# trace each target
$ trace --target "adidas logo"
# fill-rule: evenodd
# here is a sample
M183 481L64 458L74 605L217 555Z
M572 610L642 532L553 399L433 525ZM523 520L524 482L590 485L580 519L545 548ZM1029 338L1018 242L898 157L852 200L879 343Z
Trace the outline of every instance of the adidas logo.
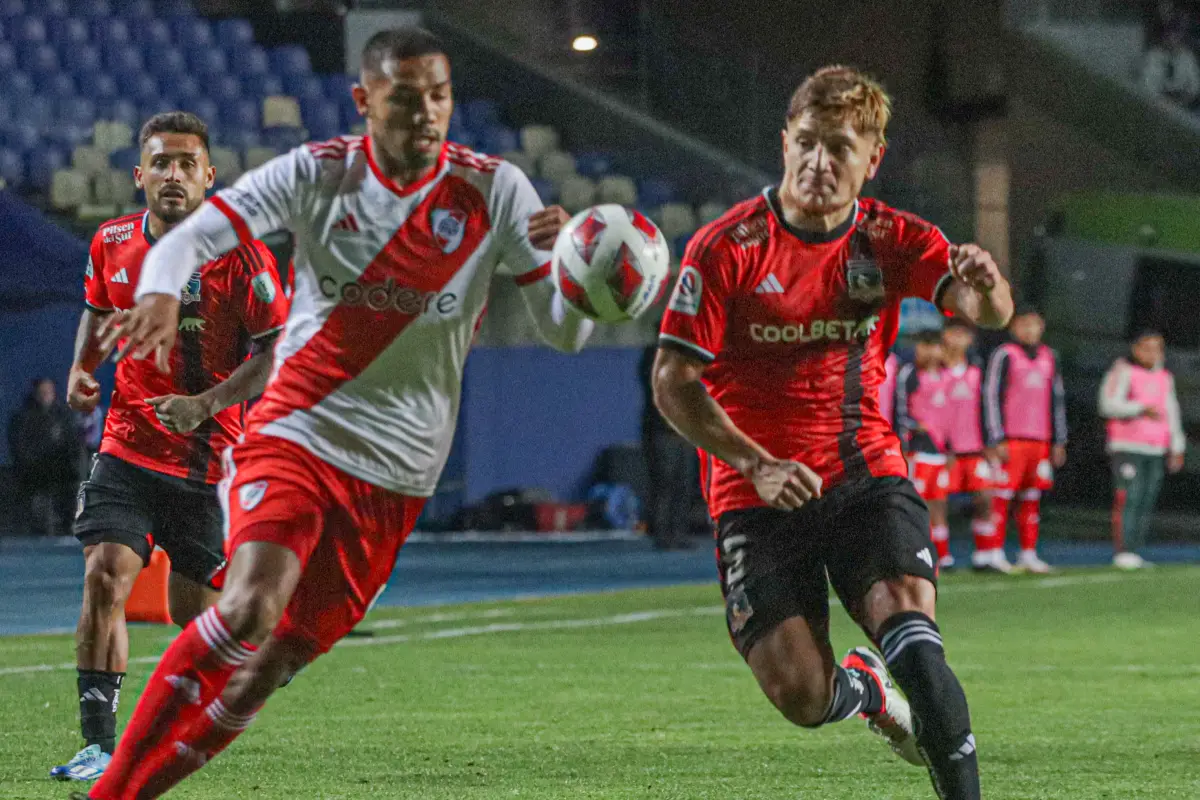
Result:
M127 284L129 283L128 276L125 268L121 268L111 279L112 283Z
M335 223L332 229L337 231L359 232L359 227L356 219L352 213L349 213L336 223Z
M932 554L929 548L924 548L916 554L916 557L926 563L931 569L933 566L933 561Z
M781 283L773 273L769 273L757 287L754 293L783 293L784 289Z
M972 734L968 734L967 738L957 751L949 756L949 760L954 761L960 761L975 752L976 748L975 738Z
M109 700L99 688L91 688L80 697L80 702L91 700L101 702L106 702Z

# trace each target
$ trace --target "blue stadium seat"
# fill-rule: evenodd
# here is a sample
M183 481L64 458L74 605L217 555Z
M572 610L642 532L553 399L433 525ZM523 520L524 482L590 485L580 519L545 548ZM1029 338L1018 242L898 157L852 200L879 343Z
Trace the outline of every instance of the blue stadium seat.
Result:
M228 51L253 43L254 39L253 27L248 20L241 18L222 19L216 23L216 39L221 46Z
M14 20L9 31L9 39L15 43L21 44L26 43L39 43L47 41L47 32L45 22L39 17L23 17Z
M296 74L284 76L283 82L285 94L292 96L298 100L313 99L324 99L325 95L323 82L318 76L311 74Z
M119 76L114 75L122 89L122 94L136 104L142 104L160 98L161 94L158 84L154 77L142 71L123 79Z
M27 11L31 10L35 12L40 16L47 19L54 18L64 18L70 16L70 7L66 0L39 0L32 10L27 5Z
M96 103L89 98L76 96L77 97L61 98L55 102L55 117L59 122L74 125L90 127L96 121Z
M469 128L477 132L482 132L491 127L499 125L501 121L499 106L495 101L488 99L477 99L465 103L463 107L465 122Z
M118 18L103 18L94 20L92 28L93 37L95 41L105 47L118 46L128 46L133 40L133 36L128 25L125 20Z
M311 140L323 141L331 139L342 133L340 114L337 104L322 98L311 98L301 102L302 116L303 122Z
M289 45L271 49L268 58L274 72L284 77L291 75L311 73L311 65L307 51L303 47L296 45Z
M477 146L477 140L474 134L463 127L458 133L452 132L448 135L448 140L462 145L470 149L475 149Z
M243 79L251 75L263 75L271 73L270 62L265 50L257 45L253 45L237 50L230 54L229 63L234 73Z
M106 99L118 97L120 90L116 80L106 73L99 71L76 73L76 81L80 94L98 102Z
M533 178L531 182L539 197L545 205L552 205L558 202L559 193L555 184L548 180L537 178Z
M14 120L12 105L7 99L0 95L0 131L3 131L4 127L9 124Z
M138 104L138 116L142 123L156 114L170 111L181 110L165 98L158 95L153 98L142 102Z
M178 75L159 81L161 94L178 106L182 107L204 96L209 96L208 86L190 75Z
M263 130L263 143L277 152L284 152L299 146L305 142L304 130L298 128L286 127L272 127Z
M19 58L24 71L36 77L56 72L60 69L56 51L52 46L44 44L36 44L28 47L19 54Z
M112 16L113 11L107 0L75 0L74 13L85 17L96 19Z
M62 147L44 144L26 153L26 162L28 185L35 189L44 191L50 187L54 171L64 168L69 165L69 160Z
M205 47L215 47L215 42L210 23L205 19L199 17L185 16L176 16L171 18L169 23L172 29L174 40L179 47L190 50Z
M576 167L579 174L594 179L604 176L612 171L614 161L611 154L602 152L588 152L576 155Z
M157 47L149 53L145 61L151 73L155 75L161 82L165 79L183 76L195 71L193 66L178 48L167 46Z
M198 97L192 99L185 103L180 103L176 107L193 113L209 125L213 125L217 124L220 114L220 106L214 101L206 97Z
M23 154L37 149L42 139L42 135L38 126L27 120L23 119L8 126L4 132L4 140L7 146Z
M0 42L0 75L6 75L18 69L18 62L16 50L12 45L6 42Z
M76 95L76 86L70 75L64 72L58 72L43 75L37 84L40 93L44 95L55 99L72 98Z
M638 187L638 195L642 205L653 208L673 202L676 197L674 188L672 184L662 179L653 178L640 181Z
M136 105L131 99L115 95L100 97L97 102L97 117L104 120L123 122L136 131L142 122ZM111 76L102 76L113 82L115 88L116 85Z
M142 24L155 16L155 11L152 0L121 0L117 3L116 13L122 17L129 20L136 20L138 25Z
M166 21L158 18L139 20L132 30L134 40L143 45L169 45L173 42L170 28Z
M284 94L281 80L277 77L268 73L244 75L241 79L242 90L245 95L260 100L268 96Z
M87 23L82 19L71 17L48 18L46 25L47 40L60 48L78 46L89 42L90 35Z
M110 165L113 169L131 171L134 166L138 166L140 162L140 149L135 146L115 151L109 155L109 161Z
M92 123L80 124L73 122L65 122L59 121L44 133L45 140L60 147L69 153L79 146L89 142L92 134Z
M74 75L79 76L86 74L94 74L102 69L103 60L99 49L89 45L81 45L66 49L62 52L62 65Z
M204 48L191 50L188 56L188 64L193 73L202 78L209 76L224 74L227 70L227 66L225 56L220 50Z
M343 98L350 95L351 89L357 82L357 78L354 76L338 73L323 75L322 80L325 86L325 96L331 100L340 103L344 102Z
M159 13L165 15L178 17L185 16L192 16L196 13L194 8L189 0L157 0L156 5Z
M246 96L237 78L231 75L211 76L206 83L206 94L219 103L225 103Z
M33 95L35 91L33 79L23 72L15 71L5 75L4 81L0 81L0 92L10 98L25 98Z
M121 82L133 80L136 76L144 74L145 70L141 53L136 48L113 48L105 51L103 56L105 69Z
M0 177L10 189L18 189L23 188L25 181L25 166L24 161L19 151L5 147L0 147Z
M226 129L230 130L247 129L258 129L260 125L259 105L256 101L249 99L241 99L225 103L220 106L219 113L220 124Z
M454 141L462 143L463 137L469 137L474 139L474 135L467 126L465 117L462 112L460 106L456 106L452 114L449 126L449 138Z
M360 124L363 120L358 111L356 103L351 95L348 92L337 100L342 121L343 130L348 132L356 125Z
M261 146L261 138L258 130L223 130L217 138L218 144L240 152L253 147Z
M479 139L479 144L483 151L489 154L499 155L505 152L520 149L520 140L516 131L501 125L495 125L485 129Z
M7 19L18 17L26 13L26 5L24 0L0 0L0 18Z

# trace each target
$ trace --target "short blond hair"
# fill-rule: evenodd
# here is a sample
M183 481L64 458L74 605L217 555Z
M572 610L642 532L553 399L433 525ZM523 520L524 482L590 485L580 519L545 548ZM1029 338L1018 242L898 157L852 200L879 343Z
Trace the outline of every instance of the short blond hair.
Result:
M831 65L819 69L805 80L791 96L786 119L788 123L811 110L818 118L841 121L848 119L859 133L875 133L882 144L886 142L886 129L891 117L892 109L891 99L881 84L869 75L851 67L840 65Z

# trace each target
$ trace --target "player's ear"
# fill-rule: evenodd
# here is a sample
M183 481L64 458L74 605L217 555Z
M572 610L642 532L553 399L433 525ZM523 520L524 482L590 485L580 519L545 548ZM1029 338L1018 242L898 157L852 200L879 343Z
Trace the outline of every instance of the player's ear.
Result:
M206 168L205 189L211 189L214 185L216 172L215 167L210 165Z
M782 153L786 159L789 147L789 140L788 131L786 127L780 131L781 139Z
M145 189L142 177L142 171L140 166L133 166L133 175L135 183L135 187L138 189Z
M367 92L361 83L356 83L351 89L351 93L356 105L357 112L365 118L367 115L368 104L367 103Z
M870 160L866 177L868 181L874 179L881 165L882 160L886 150L886 146L883 142L879 142L874 147Z

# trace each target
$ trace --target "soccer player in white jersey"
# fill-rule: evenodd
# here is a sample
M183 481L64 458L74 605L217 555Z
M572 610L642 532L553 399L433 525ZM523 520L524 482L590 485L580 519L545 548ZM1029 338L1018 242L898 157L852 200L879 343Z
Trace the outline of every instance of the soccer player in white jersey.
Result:
M287 227L296 235L295 281L290 318L277 345L271 381L248 421L245 439L226 452L222 491L231 559L222 600L185 629L165 653L143 694L108 771L87 796L91 800L158 797L217 754L247 727L276 686L333 645L360 620L390 574L397 552L433 490L448 453L458 410L463 363L485 306L490 283L503 264L523 288L527 306L544 338L560 350L577 351L593 325L564 306L549 280L549 249L568 216L559 208L544 209L527 178L516 167L445 141L453 105L449 61L436 38L421 29L378 32L365 46L355 100L367 123L367 135L304 146L273 160L218 194L154 247L145 261L135 307L107 337L127 339L121 353L156 354L162 369L176 332L180 290L199 264L265 233Z

